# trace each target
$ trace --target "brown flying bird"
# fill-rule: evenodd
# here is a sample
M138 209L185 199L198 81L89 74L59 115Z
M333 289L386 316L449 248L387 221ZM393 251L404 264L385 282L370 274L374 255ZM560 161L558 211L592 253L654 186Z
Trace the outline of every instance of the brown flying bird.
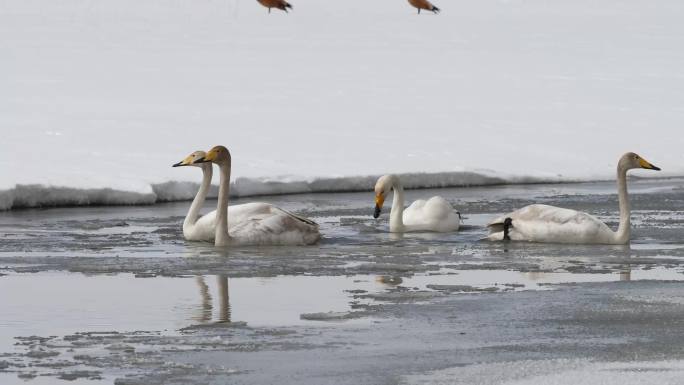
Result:
M292 5L287 2L288 1L282 0L256 0L263 6L268 8L270 14L271 8L275 8L288 12L287 10L288 8L292 9Z
M417 8L418 12L419 15L421 11L421 9L434 12L436 14L440 12L440 9L435 6L427 0L408 0L409 3L413 6Z

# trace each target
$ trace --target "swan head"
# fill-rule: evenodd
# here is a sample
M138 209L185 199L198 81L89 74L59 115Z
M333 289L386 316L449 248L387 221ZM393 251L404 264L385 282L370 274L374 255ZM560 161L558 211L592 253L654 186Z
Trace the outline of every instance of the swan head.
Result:
M660 168L654 165L647 161L642 157L637 154L632 152L628 152L622 156L619 162L619 168L624 170L635 169L648 169L653 170L660 171Z
M196 162L201 163L212 162L218 164L230 162L231 158L230 153L226 147L220 145L214 147L207 152L205 156Z
M393 185L392 176L390 175L384 175L379 178L376 183L374 188L375 194L375 208L373 216L374 218L378 218L380 216L385 199L391 190Z
M182 161L172 165L172 167L193 166L198 167L202 167L203 165L202 164L197 162L199 160L205 157L206 155L207 154L203 151L195 151L185 158Z

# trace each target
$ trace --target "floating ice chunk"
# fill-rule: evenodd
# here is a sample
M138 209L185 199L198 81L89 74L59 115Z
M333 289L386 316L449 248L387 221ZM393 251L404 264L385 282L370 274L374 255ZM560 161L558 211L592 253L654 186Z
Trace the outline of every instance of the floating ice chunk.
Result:
M331 311L329 312L309 313L305 313L300 315L300 319L304 320L319 321L343 320L351 318L354 314L351 312L335 312Z

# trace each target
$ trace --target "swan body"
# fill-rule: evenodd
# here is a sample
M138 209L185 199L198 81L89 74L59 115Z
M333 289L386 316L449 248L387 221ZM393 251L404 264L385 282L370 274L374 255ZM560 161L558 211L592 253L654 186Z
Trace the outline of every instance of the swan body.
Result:
M489 226L491 232L489 240L503 240L503 223L507 217L512 220L513 226L508 235L510 240L557 243L572 243L585 244L590 243L609 244L613 243L614 233L608 226L597 218L584 212L547 205L539 204L533 204L520 209L494 220Z
M216 217L216 211L211 211L198 219L195 223L190 226L183 226L183 230L184 238L189 241L204 241L209 242L213 241L215 237Z
M258 223L257 218L263 219L271 226L278 226L269 221L284 214L295 216L294 215L269 203L254 202L243 204L229 206L228 215L229 233L241 234L239 238L252 238L253 242L248 242L245 244L257 244L270 241L258 241L252 235L260 230L250 229L250 225L253 226ZM213 242L215 239L216 226L217 222L216 209L201 217L191 226L184 226L183 231L185 239L191 241L204 241ZM289 243L289 241L284 244L301 244L294 241Z
M229 232L231 245L308 245L316 243L320 238L317 224L310 220L302 218L268 203L255 202L236 206L229 206Z
M221 173L218 203L214 216L215 230L214 242L216 246L257 245L308 245L316 243L321 239L318 225L314 222L267 203L251 203L228 207L231 160L229 151L224 146L215 146L205 156L194 163L203 163L210 162L218 164Z
M209 212L201 217L199 212L205 201L210 188L212 177L212 163L194 163L199 159L205 158L206 154L204 151L195 151L179 163L174 164L173 167L192 166L201 168L203 172L203 178L198 191L191 205L188 213L183 223L183 234L185 239L189 241L202 241L213 242L215 238L216 227L217 223L216 210ZM272 205L265 203L249 203L230 206L228 222L232 226L229 230L235 229L245 234L246 223L255 218L274 213L279 213L278 208Z
M614 231L596 217L582 212L553 206L538 204L529 205L513 212L497 218L488 225L490 233L486 239L496 241L507 240L554 243L591 244L625 244L629 242L630 236L630 209L626 178L626 174L629 169L641 168L655 170L661 170L636 154L632 153L626 153L620 158L617 171L618 191L620 211L620 223L617 231Z
M444 198L436 196L426 200L415 200L408 208L404 209L404 189L397 175L386 175L379 178L375 185L376 201L374 217L378 219L386 196L393 190L394 194L390 217L390 232L406 232L423 231L444 232L457 231L460 226L460 215Z

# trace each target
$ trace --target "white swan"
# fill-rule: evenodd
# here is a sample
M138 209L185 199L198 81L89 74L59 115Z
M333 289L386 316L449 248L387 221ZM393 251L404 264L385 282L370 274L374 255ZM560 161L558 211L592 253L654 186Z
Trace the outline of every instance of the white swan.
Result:
M192 203L183 223L183 234L185 239L189 241L201 241L214 242L215 238L217 218L216 217L216 209L200 217L200 211L205 201L210 189L213 172L212 164L209 162L197 162L197 160L202 159L207 155L204 151L195 151L180 162L173 165L173 167L193 166L202 168L203 178L198 191ZM248 203L249 204L234 205L230 207L228 220L231 225L239 224L249 212L255 208L254 204Z
M180 162L173 165L173 167L192 166L202 168L203 176L202 182L183 223L183 234L185 239L189 241L213 241L215 236L216 219L215 210L201 217L200 212L210 188L213 170L211 163L196 163L197 160L204 158L207 154L203 151L195 151Z
M620 158L617 169L617 178L620 218L619 226L617 232L612 231L609 227L594 216L573 210L538 204L530 205L496 219L488 225L490 233L487 239L497 241L508 240L556 243L597 244L625 244L629 242L630 236L630 207L627 189L626 173L630 169L641 168L655 170L661 170L634 153L626 153Z
M378 218L381 212L384 201L389 192L394 189L394 196L390 214L390 232L397 233L419 231L450 232L458 230L460 225L460 215L444 198L436 196L426 200L417 200L404 210L404 191L399 178L395 175L384 175L377 180L375 187L375 207L374 218Z
M231 167L231 157L229 151L224 146L217 146L208 151L204 158L198 159L195 163L211 162L217 164L220 170L220 184L218 202L216 213L215 246L248 245L308 245L316 243L320 238L319 227L315 222L295 215L268 203L251 203L230 207L230 228L228 222L229 218L228 207Z

